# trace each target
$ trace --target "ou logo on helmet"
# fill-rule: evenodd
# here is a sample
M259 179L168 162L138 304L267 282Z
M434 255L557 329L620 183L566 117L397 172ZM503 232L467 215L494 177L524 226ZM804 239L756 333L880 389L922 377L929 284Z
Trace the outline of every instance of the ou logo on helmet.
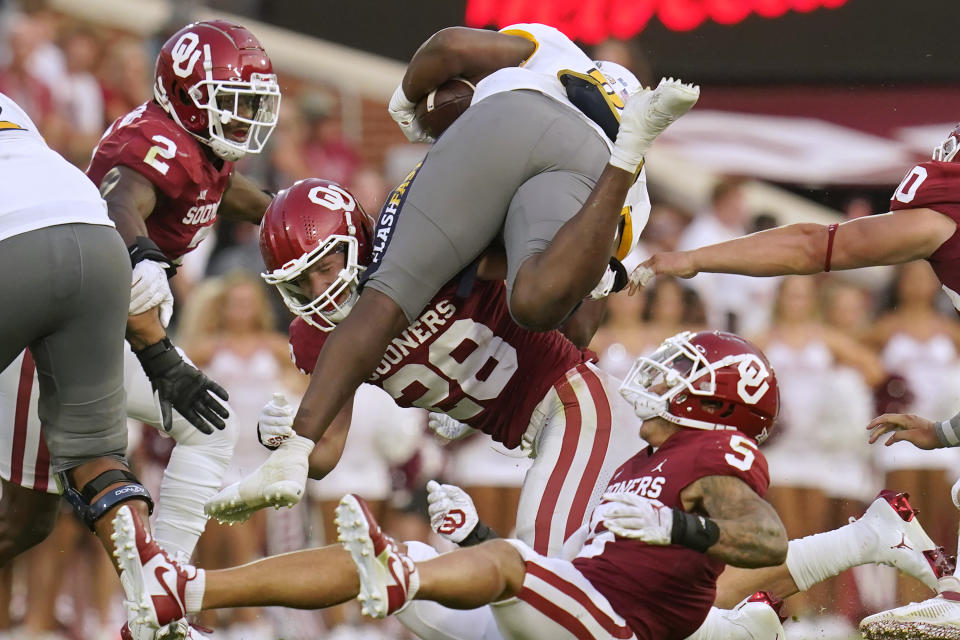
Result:
M173 69L177 76L183 78L189 77L193 72L194 67L201 54L198 48L199 38L194 32L185 32L177 41L173 47L171 53L173 61Z
M330 186L314 186L308 193L308 198L314 203L324 207L332 211L342 210L349 213L355 209L355 201L352 195L338 187L332 185Z
M756 404L765 394L770 389L767 380L770 374L766 366L760 358L753 354L745 354L739 362L738 366L739 380L737 386L737 394L748 404Z

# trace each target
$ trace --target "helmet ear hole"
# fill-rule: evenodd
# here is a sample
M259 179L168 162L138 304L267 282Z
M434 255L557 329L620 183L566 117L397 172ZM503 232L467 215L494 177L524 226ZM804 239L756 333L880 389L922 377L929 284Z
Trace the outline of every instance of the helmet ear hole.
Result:
M187 93L182 87L177 87L177 96L180 101L185 105L191 105L192 103Z

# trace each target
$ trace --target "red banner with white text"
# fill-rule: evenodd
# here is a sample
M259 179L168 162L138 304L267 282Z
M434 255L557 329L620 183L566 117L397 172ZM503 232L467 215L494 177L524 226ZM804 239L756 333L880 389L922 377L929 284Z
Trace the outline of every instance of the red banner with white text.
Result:
M465 22L468 26L481 27L494 25L500 28L518 22L538 22L554 26L573 39L589 44L600 42L608 38L628 39L643 31L651 18L655 17L671 31L688 31L696 28L707 20L726 25L739 23L753 13L765 18L777 18L789 11L808 12L823 8L834 9L846 4L849 0L467 0Z

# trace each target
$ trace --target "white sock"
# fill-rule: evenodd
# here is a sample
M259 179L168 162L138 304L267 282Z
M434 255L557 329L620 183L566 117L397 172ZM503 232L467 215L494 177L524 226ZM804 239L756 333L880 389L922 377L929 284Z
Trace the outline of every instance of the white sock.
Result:
M184 605L187 614L194 614L202 611L202 605L205 588L205 570L201 569L197 569L197 574L195 578L186 582L184 589Z
M189 562L199 538L204 530L207 520L203 505L220 490L225 473L230 461L229 455L225 456L214 446L187 445L180 443L174 447L163 477L157 509L154 535L159 544L179 563Z
M812 586L849 568L868 562L864 555L864 548L860 536L851 523L835 530L816 534L789 541L786 565L790 574L800 591L805 591Z

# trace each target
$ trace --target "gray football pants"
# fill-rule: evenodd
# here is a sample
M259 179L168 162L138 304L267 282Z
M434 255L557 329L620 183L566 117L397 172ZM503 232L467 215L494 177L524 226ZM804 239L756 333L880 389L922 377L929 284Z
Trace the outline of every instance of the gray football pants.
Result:
M129 255L117 230L109 226L76 223L48 227L0 239L0 370L5 369L24 348L29 348L34 358L39 381L39 416L54 472L65 471L102 456L123 459L127 442L123 364L124 341L130 292L131 270Z
M388 200L378 222L372 262L365 276L366 285L387 295L402 308L408 320L413 321L437 292L463 269L474 261L502 233L508 266L508 300L519 268L528 257L547 248L558 229L579 211L609 159L608 145L575 110L535 91L517 90L493 95L470 107L434 144L411 182L398 188Z

